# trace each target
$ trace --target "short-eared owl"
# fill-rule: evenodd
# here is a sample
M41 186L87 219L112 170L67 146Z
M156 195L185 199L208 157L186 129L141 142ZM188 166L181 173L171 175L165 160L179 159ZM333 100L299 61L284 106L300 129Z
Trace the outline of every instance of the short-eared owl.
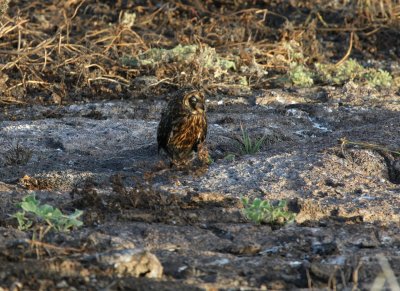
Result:
M199 151L203 152L205 147L204 144L207 132L207 123L205 103L205 99L204 95L201 91L193 89L182 89L177 92L169 102L162 114L157 133L158 150L163 149L171 160L172 164L179 165L186 164L193 159L193 153ZM204 153L199 153L199 160L203 160Z

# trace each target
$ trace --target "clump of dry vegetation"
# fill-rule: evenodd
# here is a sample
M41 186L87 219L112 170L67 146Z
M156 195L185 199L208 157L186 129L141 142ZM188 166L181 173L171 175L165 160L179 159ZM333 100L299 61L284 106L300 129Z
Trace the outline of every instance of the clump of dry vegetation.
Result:
M25 165L28 163L32 156L32 152L30 149L23 146L18 143L14 146L12 146L4 153L3 158L3 164L6 166Z
M8 7L9 0L1 0L0 3L0 19L6 11L7 11Z
M371 87L386 88L391 87L393 79L390 73L381 69L365 68L353 59L349 59L338 65L328 63L322 64L317 62L312 68L308 68L303 65L296 64L294 63L290 68L288 74L288 81L295 86L304 87L310 87L314 84L319 83L319 84L342 85L347 82L352 81L367 85Z
M339 64L352 57L360 61L370 58L381 59L394 58L400 54L399 48L400 4L395 0L351 1L271 1L267 4L260 1L208 1L204 3L200 1L120 1L99 3L91 1L13 1L6 10L8 1L1 2L0 49L0 104L33 103L56 104L68 102L133 97L140 93L133 80L138 77L152 76L157 78L148 93L154 94L170 90L185 84L201 85L210 90L233 87L262 88L276 85L275 79L288 73L295 79L292 83L303 82L309 86L319 80L304 75L316 61L323 64ZM389 77L383 70L369 75L369 80L378 86L387 86Z

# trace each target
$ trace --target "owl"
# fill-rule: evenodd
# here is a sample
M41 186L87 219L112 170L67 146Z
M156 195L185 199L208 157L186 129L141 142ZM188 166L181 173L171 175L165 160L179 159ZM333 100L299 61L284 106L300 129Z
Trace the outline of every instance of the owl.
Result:
M205 150L208 158L208 153L204 143L207 133L207 123L205 103L205 96L201 91L193 89L184 89L177 92L172 98L162 113L157 132L158 151L164 150L170 159L173 165L179 166L188 164L195 158L194 153L197 152L199 160L205 162Z

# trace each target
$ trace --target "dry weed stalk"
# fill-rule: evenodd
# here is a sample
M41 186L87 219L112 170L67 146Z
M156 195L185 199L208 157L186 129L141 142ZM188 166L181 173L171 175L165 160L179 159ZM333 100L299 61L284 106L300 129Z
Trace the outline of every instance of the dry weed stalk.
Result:
M393 150L388 148L388 147L376 144L365 142L358 142L350 141L346 138L341 138L339 141L341 145L341 149L344 156L345 156L344 152L347 145L351 145L360 147L364 149L378 150L394 154L398 156L400 156L400 151L398 150Z

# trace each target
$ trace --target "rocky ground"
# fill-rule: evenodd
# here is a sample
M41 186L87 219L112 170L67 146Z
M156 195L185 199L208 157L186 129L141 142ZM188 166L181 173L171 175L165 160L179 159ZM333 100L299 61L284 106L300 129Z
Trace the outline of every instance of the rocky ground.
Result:
M219 95L208 96L209 133L207 142L213 162L207 169L176 170L165 168L156 147L156 128L166 98L116 101L58 106L7 107L0 113L0 196L0 290L52 289L67 290L113 290L130 288L136 290L247 290L323 288L334 288L342 290L394 290L400 277L400 164L395 151L400 148L398 92L370 90L348 82L343 88L326 87L296 90L272 89L238 93L236 98ZM40 238L40 229L23 232L17 229L17 223L10 215L17 211L17 203L26 195L33 192L41 202L53 205L68 213L75 209L82 209L84 226L68 233L51 231ZM297 216L295 222L284 226L256 225L243 217L241 197L260 198L276 201L284 199ZM254 139L266 137L260 152L247 156L240 151L241 125ZM349 143L340 143L345 137Z

